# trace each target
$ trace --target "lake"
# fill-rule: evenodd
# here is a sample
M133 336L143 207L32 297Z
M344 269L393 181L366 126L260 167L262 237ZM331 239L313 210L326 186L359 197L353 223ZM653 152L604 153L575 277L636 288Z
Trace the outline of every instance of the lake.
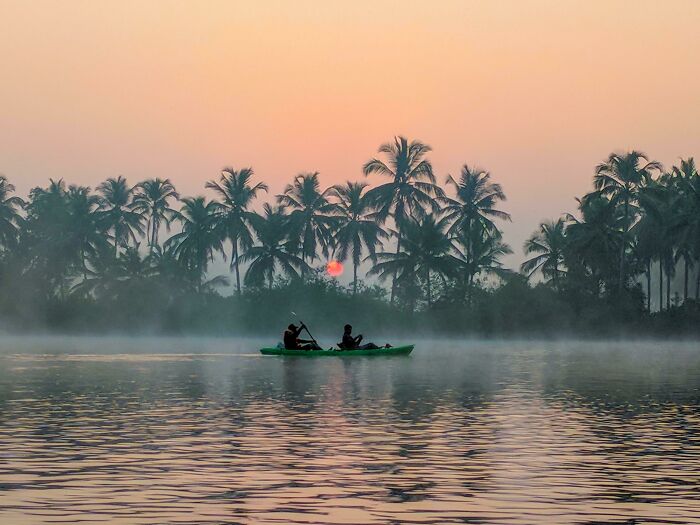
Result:
M421 524L445 523L582 524L700 523L700 343L662 343L419 341L410 357L324 358L259 357L257 340L125 338L0 338L0 524L90 523Z

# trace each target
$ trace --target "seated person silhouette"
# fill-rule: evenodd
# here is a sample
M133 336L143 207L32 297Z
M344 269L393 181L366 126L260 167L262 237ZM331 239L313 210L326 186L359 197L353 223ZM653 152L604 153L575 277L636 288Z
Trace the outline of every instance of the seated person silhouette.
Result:
M283 338L285 349L312 350L321 348L312 340L306 340L298 338L302 330L306 328L306 327L302 322L298 328L294 324L290 324L284 333Z
M342 338L342 342L337 345L342 349L340 350L367 349L376 349L381 348L373 343L367 343L363 345L359 344L362 342L363 337L361 334L357 336L352 336L352 326L347 323L344 327L344 333Z

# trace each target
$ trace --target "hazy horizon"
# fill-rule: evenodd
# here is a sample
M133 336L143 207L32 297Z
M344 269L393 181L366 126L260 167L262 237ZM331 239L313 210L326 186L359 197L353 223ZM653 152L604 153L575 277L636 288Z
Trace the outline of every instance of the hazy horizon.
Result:
M0 85L0 169L22 194L51 177L94 187L109 176L124 175L133 183L152 176L170 177L183 195L205 194L204 182L216 178L222 166L254 167L257 178L270 184L269 200L300 171L320 171L323 186L362 178L361 167L383 143L399 133L432 145L431 159L441 183L447 173L457 174L463 162L488 169L509 197L503 207L514 219L502 228L515 253L504 261L513 268L523 260L522 244L541 220L575 210L574 197L589 191L594 167L613 150L640 149L667 166L700 152L700 104L700 63L693 40L700 23L700 4L691 1L626 3L622 2L440 2L427 8L420 2L380 2L353 4L221 2L197 3L82 2L30 3L2 0L0 14L7 24L0 36L3 81Z

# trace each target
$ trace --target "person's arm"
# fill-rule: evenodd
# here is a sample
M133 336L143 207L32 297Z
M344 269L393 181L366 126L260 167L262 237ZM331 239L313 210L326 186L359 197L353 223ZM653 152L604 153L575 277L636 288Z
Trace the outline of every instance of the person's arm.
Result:
M305 327L306 326L302 323L296 330L295 335L295 337L298 337L302 331Z

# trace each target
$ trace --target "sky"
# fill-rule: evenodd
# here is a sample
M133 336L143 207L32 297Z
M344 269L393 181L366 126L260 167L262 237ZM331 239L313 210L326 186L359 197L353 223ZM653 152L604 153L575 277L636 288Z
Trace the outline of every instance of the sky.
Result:
M523 260L521 245L541 221L576 209L574 197L589 191L594 167L612 151L638 149L669 166L680 158L700 154L700 2L694 0L636 1L595 0L511 1L426 0L316 1L52 1L0 0L0 169L22 194L51 177L94 187L107 177L124 175L133 183L149 177L169 177L184 195L206 194L203 183L217 177L222 166L253 167L257 177L270 185L273 196L300 171L320 171L323 186L362 178L361 165L374 155L378 146L399 134L431 144L431 158L440 181L466 163L488 169L509 197L502 207L514 220L503 228L516 253L508 261L512 267Z

